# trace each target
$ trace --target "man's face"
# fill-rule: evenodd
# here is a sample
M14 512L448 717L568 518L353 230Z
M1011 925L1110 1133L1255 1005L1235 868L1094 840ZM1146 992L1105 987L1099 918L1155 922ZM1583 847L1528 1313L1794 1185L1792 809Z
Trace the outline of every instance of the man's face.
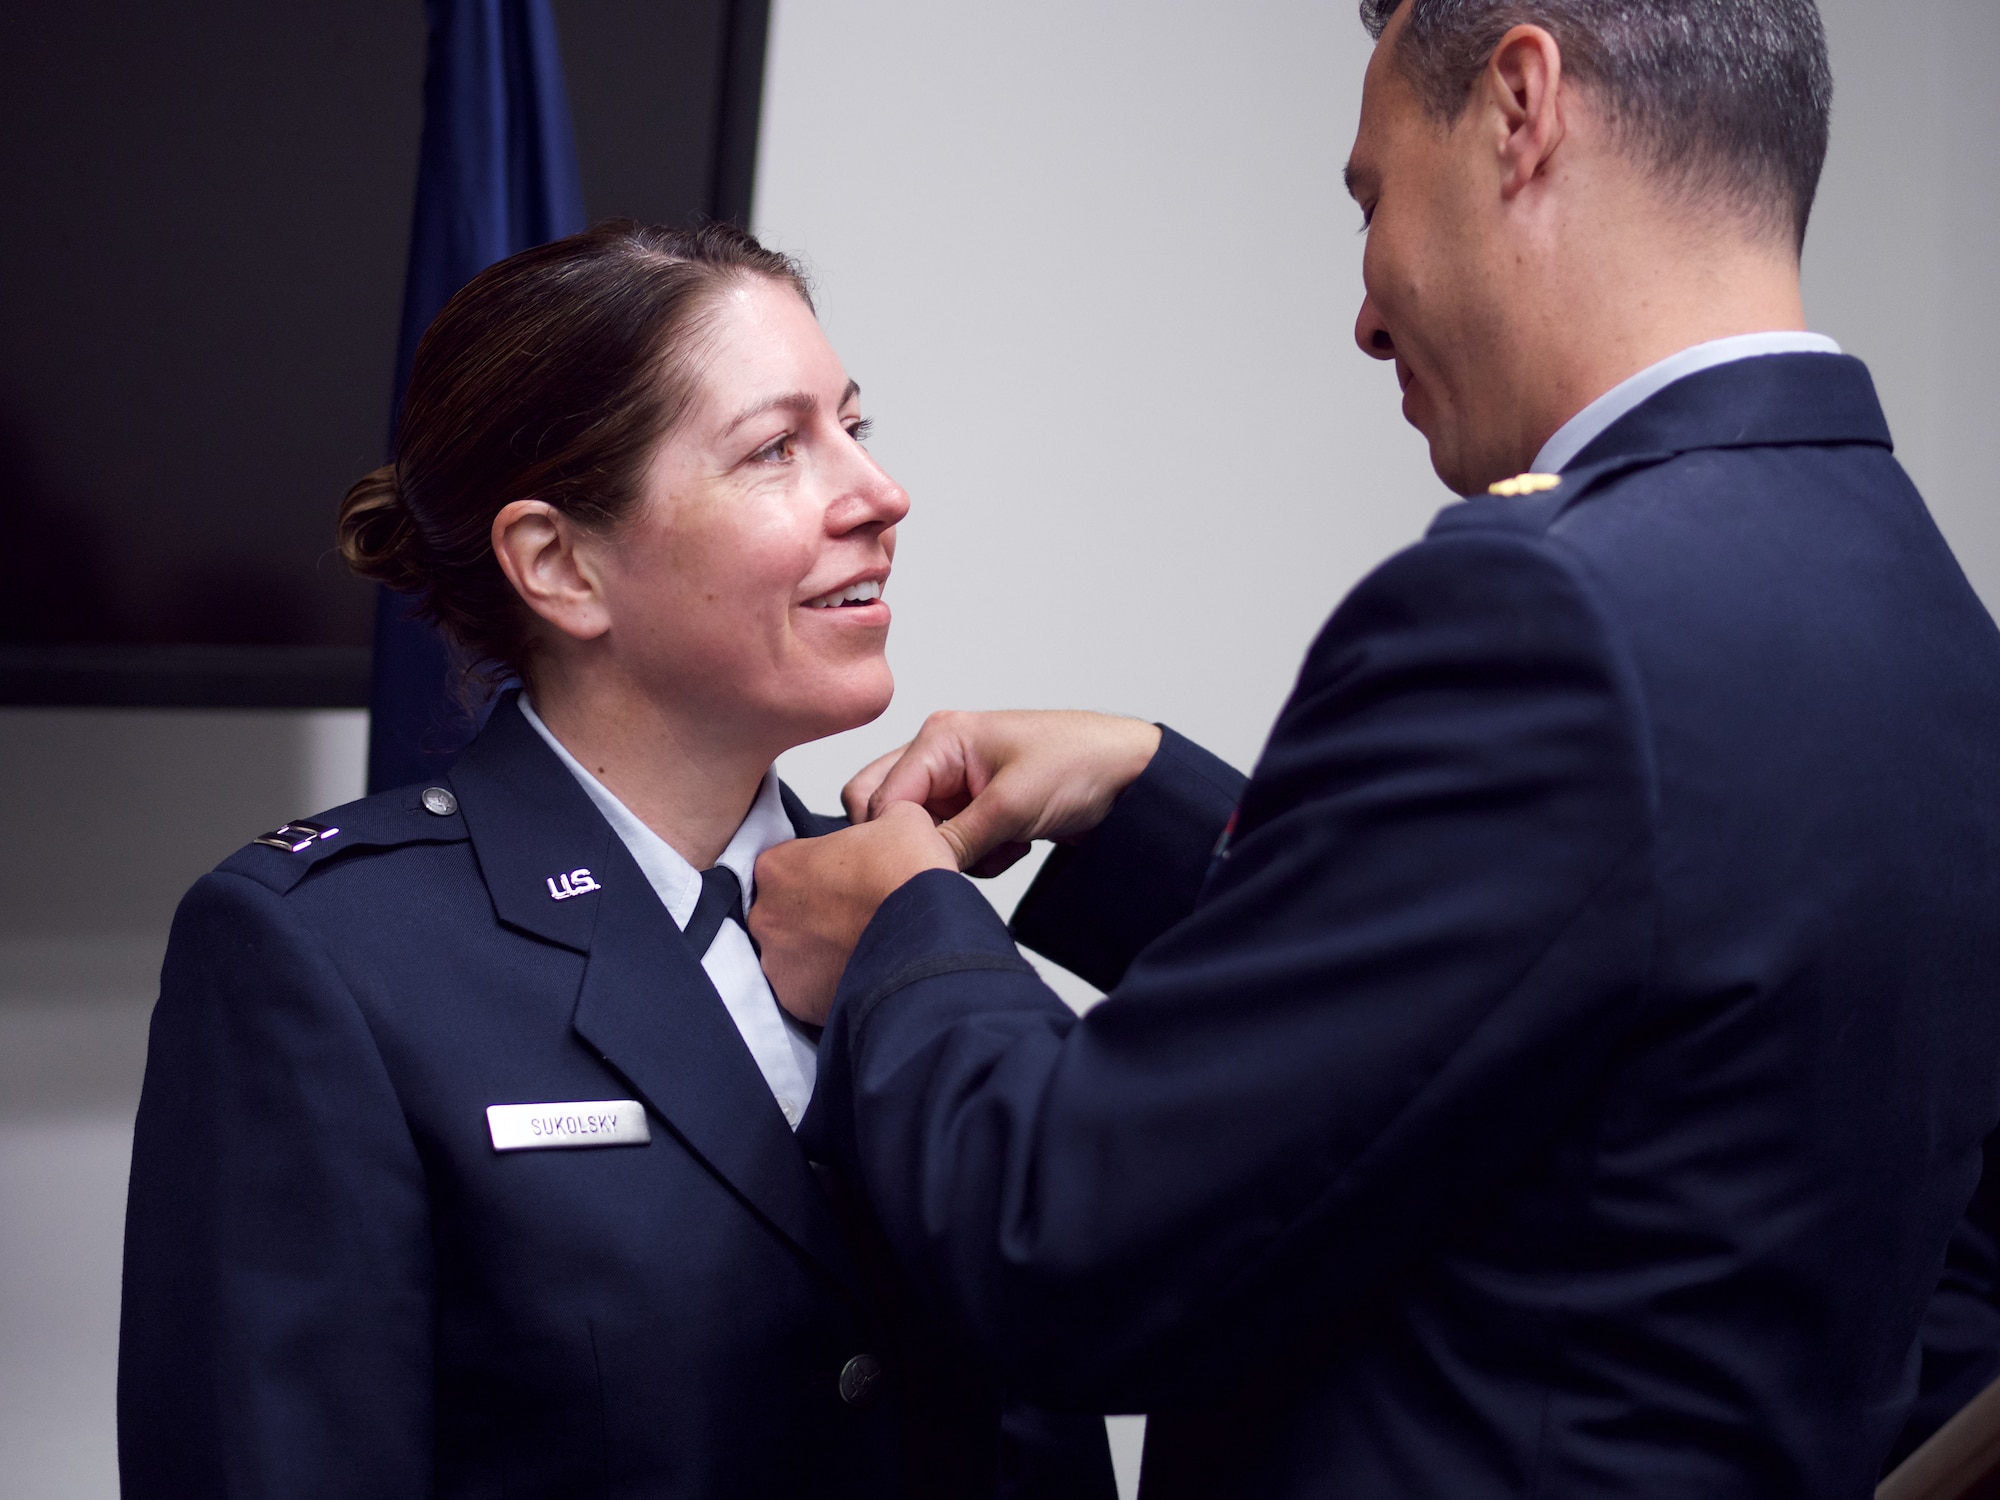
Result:
M1427 438L1435 471L1454 491L1466 495L1516 471L1521 461L1508 402L1510 338L1504 325L1506 245L1494 158L1482 139L1491 127L1477 102L1448 128L1427 113L1416 90L1396 63L1395 50L1408 11L1405 6L1379 41L1365 77L1361 124L1348 167L1349 186L1368 224L1363 267L1365 297L1355 329L1358 346L1373 358L1393 361L1404 393L1403 414Z

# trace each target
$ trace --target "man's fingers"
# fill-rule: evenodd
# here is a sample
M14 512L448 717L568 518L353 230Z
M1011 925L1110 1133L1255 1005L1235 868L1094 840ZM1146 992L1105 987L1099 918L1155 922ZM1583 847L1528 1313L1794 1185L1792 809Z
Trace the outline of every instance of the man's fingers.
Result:
M1034 835L1030 822L1023 818L1021 810L1010 805L1007 793L1013 789L1011 780L1004 771L961 811L938 826L938 831L953 848L961 871L971 872L1003 845L1013 843L1026 844Z
M981 856L972 852L966 845L963 834L951 820L938 825L937 830L939 834L950 848L960 870L965 871Z
M878 757L853 776L843 787L841 795L843 806L851 821L858 824L869 820L872 815L871 804L877 791L889 773L909 748L908 742Z
M911 802L941 816L956 811L966 789L967 771L962 744L952 737L932 732L928 726L907 746L882 777L869 797L867 817L879 818L892 803Z
M1118 794L1143 771L1159 745L1160 729L1139 721L1085 713L1005 712L973 713L945 711L932 715L901 753L879 758L850 782L844 797L856 822L879 819L892 804L911 802L950 827L949 842L964 871L990 868L982 863L1002 845L1078 835L1099 823Z
M971 865L963 868L963 873L982 879L990 879L1003 873L1032 851L1032 844L1024 842L1006 842L997 846Z

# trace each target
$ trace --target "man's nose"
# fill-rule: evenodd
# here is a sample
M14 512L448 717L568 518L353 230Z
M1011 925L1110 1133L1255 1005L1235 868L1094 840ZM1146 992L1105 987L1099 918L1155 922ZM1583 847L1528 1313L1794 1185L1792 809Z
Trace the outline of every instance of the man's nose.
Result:
M1375 359L1386 361L1395 359L1396 350L1392 336L1371 298L1365 298L1358 316L1355 331L1355 340L1361 351Z

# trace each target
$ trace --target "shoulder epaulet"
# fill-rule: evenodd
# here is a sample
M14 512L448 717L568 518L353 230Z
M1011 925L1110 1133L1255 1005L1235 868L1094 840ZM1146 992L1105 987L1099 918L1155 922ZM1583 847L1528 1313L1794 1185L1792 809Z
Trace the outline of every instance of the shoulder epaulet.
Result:
M1485 495L1471 497L1440 512L1429 529L1428 535L1464 530L1504 530L1539 535L1546 532L1560 516L1608 482L1640 469L1652 467L1675 456L1672 452L1646 452L1568 468L1560 474L1525 473L1492 484Z
M281 895L291 890L313 869L331 859L362 850L382 850L411 844L457 842L469 837L456 795L444 784L404 787L367 797L306 819L294 820L255 838L217 868L252 878Z

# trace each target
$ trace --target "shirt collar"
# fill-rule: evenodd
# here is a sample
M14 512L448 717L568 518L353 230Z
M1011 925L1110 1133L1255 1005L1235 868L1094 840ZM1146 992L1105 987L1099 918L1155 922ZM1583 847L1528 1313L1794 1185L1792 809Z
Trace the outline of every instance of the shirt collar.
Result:
M1619 419L1668 386L1699 371L1740 360L1778 354L1803 353L1842 354L1840 344L1826 336L1802 332L1773 332L1734 336L1698 344L1657 363L1618 384L1577 413L1544 444L1531 466L1533 473L1558 473Z
M701 886L700 873L662 838L637 817L563 746L538 716L524 691L517 699L521 713L568 770L621 839L677 925L684 928L699 898ZM748 813L717 861L735 874L743 891L746 910L754 898L754 866L759 856L769 848L795 837L795 830L783 807L777 773L774 767L765 775Z

